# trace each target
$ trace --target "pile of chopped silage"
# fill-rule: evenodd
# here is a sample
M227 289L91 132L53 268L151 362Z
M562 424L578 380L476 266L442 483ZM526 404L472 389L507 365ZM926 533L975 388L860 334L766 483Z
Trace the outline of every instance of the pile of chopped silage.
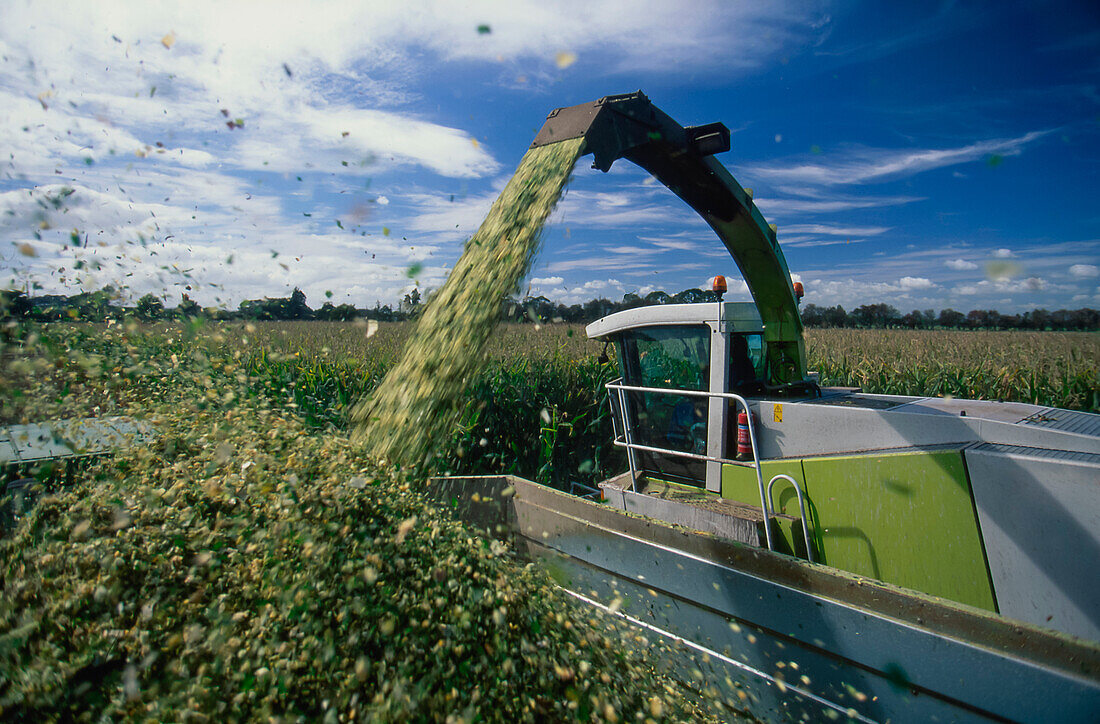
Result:
M105 720L424 721L688 720L688 692L656 670L637 631L582 606L557 590L544 572L513 557L502 545L478 538L420 497L418 483L376 468L344 438L308 432L290 412L254 395L232 356L144 338L132 331L116 332L117 345L98 344L99 374L73 376L63 387L74 409L125 377L129 402L114 411L152 422L160 435L154 444L129 448L80 470L77 481L50 493L0 546L0 718L6 721ZM80 349L55 340L40 367L64 379ZM23 400L23 414L33 414L34 405ZM157 394L140 394L148 383Z

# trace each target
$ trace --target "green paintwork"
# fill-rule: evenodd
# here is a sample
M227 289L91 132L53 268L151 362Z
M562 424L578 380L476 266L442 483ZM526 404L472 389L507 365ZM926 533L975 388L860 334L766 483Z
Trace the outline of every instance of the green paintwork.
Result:
M757 477L754 468L750 465L727 465L723 465L721 483L721 497L760 507L760 496ZM799 481L803 479L801 459L761 461L761 471L765 487L771 478L779 474L786 474ZM781 482L777 482L773 494L773 506L775 512L798 516L798 508L792 497L792 505L787 508L781 508L779 490Z
M961 450L945 450L803 458L799 460L763 461L764 483L782 472L801 482L807 498L815 560L829 566L989 610L996 610L995 602ZM722 480L722 496L746 502L759 499L753 468L724 465ZM798 516L797 501L787 482L779 481L772 492L775 512Z

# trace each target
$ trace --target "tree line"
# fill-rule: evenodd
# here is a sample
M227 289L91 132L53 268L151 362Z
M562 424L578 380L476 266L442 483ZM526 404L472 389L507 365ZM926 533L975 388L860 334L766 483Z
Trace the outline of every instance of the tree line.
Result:
M800 310L804 325L808 327L840 327L879 328L894 327L916 329L949 328L956 329L1014 329L1084 331L1100 329L1100 311L1089 308L1070 310L1062 309L1051 311L1041 308L1018 314L1003 314L995 310L972 310L965 314L950 308L942 309L938 314L932 309L916 310L903 314L893 306L879 303L859 306L847 313L842 306L828 307L807 304Z
M319 309L311 309L306 302L306 295L296 287L289 297L243 300L236 310L201 306L184 293L179 304L173 308L166 307L162 299L152 294L141 297L133 307L120 303L120 295L111 287L67 296L55 295L28 296L22 291L0 290L0 317L32 319L38 321L83 321L96 322L133 317L143 321L176 320L202 318L221 320L303 320L346 321L362 318L384 321L402 321L414 316L421 304L420 293L414 289L396 309L379 303L372 309L360 309L350 304L335 305L327 300Z
M102 321L132 317L145 321L198 318L225 320L305 320L350 321L356 319L374 319L380 321L403 321L417 317L426 301L416 288L406 295L396 308L378 303L372 308L359 308L347 303L336 305L326 300L319 309L311 309L303 292L296 287L289 297L244 300L236 310L220 308L203 308L185 294L177 307L167 309L161 299L151 294L143 295L132 308L121 304L116 289L108 288L69 296L57 295L28 296L22 291L0 290L0 317L33 319L39 321ZM805 304L800 311L804 325L813 328L836 327L853 328L1095 330L1100 329L1100 311L1089 308L1050 311L1037 309L1019 314L1002 314L995 310L974 310L964 313L948 308L936 312L932 309L916 310L903 314L895 306L877 303L858 306L849 312L839 305L831 307ZM507 299L503 315L508 321L534 323L589 323L614 312L645 306L679 303L715 302L719 298L713 291L689 289L675 294L655 291L643 296L628 292L620 301L599 298L571 305L554 302L542 296Z

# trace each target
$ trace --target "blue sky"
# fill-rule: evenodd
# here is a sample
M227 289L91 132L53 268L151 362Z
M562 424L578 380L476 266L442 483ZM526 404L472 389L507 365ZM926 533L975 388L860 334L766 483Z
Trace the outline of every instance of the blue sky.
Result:
M0 34L0 249L4 285L67 294L112 283L132 299L152 291L173 306L182 292L211 307L303 288L309 303L393 304L414 287L438 287L551 109L639 89L685 126L721 120L733 131L731 152L719 156L778 229L790 270L806 287L805 303L846 306L885 301L901 310L994 308L1006 312L1100 305L1100 7L1093 3L562 2L252 3L41 3L6 0ZM589 169L590 157L582 159L548 229L531 277L521 290L565 302L701 286L717 272L739 280L735 265L708 227L666 189L623 160L607 174ZM731 298L747 298L742 284L732 282Z

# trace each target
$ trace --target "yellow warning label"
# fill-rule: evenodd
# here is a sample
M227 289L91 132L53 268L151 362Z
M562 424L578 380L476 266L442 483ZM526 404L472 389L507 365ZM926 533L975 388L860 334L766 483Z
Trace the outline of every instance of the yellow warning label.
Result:
M783 421L783 411L782 404L776 403L773 407L774 412L773 415L773 420L778 423Z

